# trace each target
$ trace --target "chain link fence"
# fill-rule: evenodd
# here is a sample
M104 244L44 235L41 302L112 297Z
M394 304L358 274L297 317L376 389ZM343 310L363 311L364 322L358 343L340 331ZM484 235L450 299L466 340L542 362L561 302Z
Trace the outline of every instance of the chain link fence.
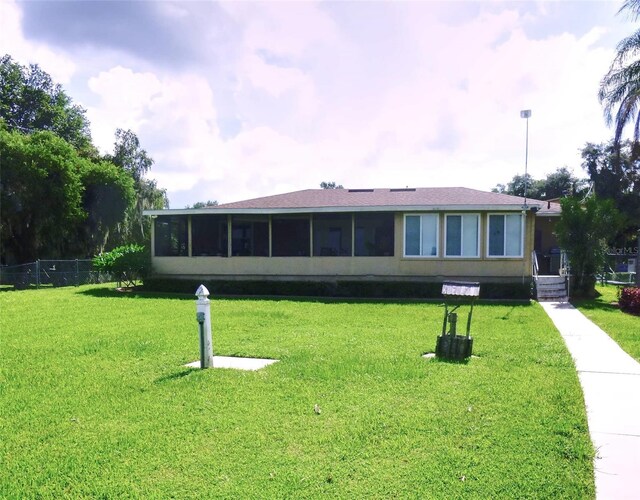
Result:
M75 260L39 260L32 263L9 266L0 266L0 285L12 285L17 289L24 289L32 287L38 288L42 286L78 286L84 284L102 283L110 281L111 277L94 269L91 259L77 259Z

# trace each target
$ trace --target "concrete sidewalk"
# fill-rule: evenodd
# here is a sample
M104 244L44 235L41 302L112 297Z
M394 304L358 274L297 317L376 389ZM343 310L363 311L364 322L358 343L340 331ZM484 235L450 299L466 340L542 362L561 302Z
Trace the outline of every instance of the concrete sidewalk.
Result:
M625 352L604 332L570 304L551 302L539 303L550 317L561 334L574 360L584 394L590 435L596 451L595 466L596 497L601 500L640 499L640 364Z

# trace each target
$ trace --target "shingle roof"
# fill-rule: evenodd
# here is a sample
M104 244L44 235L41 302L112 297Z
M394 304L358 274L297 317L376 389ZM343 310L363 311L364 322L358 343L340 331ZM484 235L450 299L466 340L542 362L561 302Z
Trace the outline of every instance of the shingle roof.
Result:
M525 203L523 198L504 194L482 191L461 187L450 188L416 188L392 189L311 189L241 201L222 204L210 209L304 209L366 207L370 208L411 207L434 207L445 206L449 207L480 206L521 206ZM529 205L535 204L541 207L545 202L534 200L527 200Z
M224 213L272 213L344 212L353 211L402 211L481 210L503 210L514 211L521 210L525 203L524 198L510 195L483 191L461 187L437 187L433 188L373 189L311 189L229 203L197 209L146 210L144 215L203 214L215 212ZM554 216L560 215L560 205L555 202L549 202L527 198L526 204L539 210L537 215Z

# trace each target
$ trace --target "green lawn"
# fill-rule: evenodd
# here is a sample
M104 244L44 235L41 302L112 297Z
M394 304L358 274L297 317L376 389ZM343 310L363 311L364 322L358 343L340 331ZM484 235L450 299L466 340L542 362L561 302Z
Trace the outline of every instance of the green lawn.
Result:
M610 336L628 353L633 357L640 362L640 317L622 312L617 306L617 294L618 286L612 285L598 285L596 288L600 296L591 300L582 300L573 302L576 307Z
M279 358L280 362L258 372L184 369L182 364L198 359L197 324L193 299L112 293L105 285L87 287L0 293L0 498L128 497L314 498L325 495L338 498L594 498L593 455L578 378L564 343L539 305L478 305L474 312L474 357L466 365L423 359L420 354L433 350L441 324L441 306L418 303L220 299L211 301L216 354ZM316 403L323 409L319 415L312 411Z

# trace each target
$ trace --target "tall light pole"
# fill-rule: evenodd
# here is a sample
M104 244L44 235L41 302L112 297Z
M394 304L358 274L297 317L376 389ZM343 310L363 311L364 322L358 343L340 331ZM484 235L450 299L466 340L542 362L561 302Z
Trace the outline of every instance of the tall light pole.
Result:
M524 209L527 210L527 195L528 179L527 175L528 165L528 121L531 116L531 110L523 110L519 112L521 117L522 118L526 119L526 135L525 158L525 166L524 189Z

